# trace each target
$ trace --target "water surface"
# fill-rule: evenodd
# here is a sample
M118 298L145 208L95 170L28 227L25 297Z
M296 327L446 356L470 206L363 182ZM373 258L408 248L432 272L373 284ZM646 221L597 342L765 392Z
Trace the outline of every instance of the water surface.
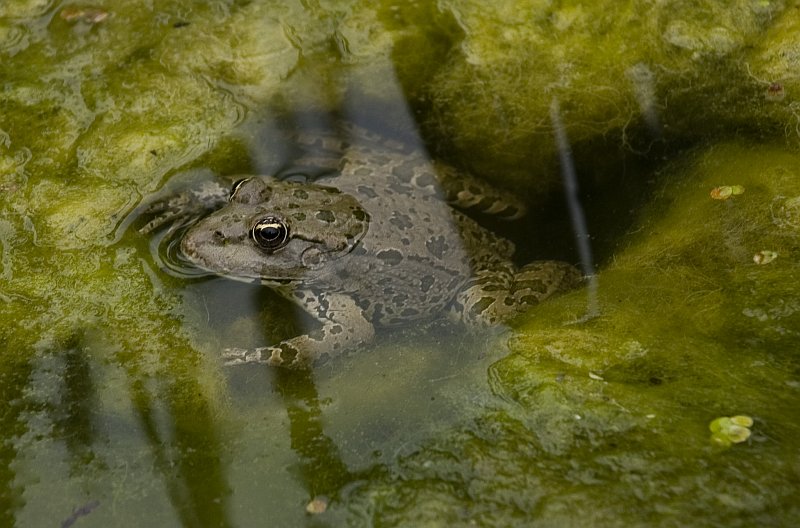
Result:
M800 293L797 289L800 213L796 2L599 2L511 0L491 6L472 1L409 2L138 1L81 3L47 0L6 0L0 9L0 525L321 526L695 525L710 526L791 525L800 505ZM580 264L579 246L560 183L565 149L558 147L551 109L555 99L575 168L597 277L597 317L587 319L586 288L541 304L511 328L475 337L445 323L397 331L310 372L221 365L220 352L225 346L257 346L291 336L305 323L286 302L263 288L210 277L183 277L169 271L159 235L141 235L140 205L176 180L270 171L286 158L275 136L288 124L301 131L341 118L425 149L432 155L525 197L533 212L515 225L480 219L518 243L517 259L558 258ZM752 418L745 441L728 429L712 434L711 422L734 415ZM328 505L325 513L306 513L314 498Z

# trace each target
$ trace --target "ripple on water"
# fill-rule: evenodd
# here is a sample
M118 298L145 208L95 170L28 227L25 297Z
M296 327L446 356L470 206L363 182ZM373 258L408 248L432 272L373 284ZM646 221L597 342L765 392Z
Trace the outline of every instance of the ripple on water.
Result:
M0 54L14 55L23 49L27 47L28 35L25 27L17 25L8 25L0 23Z
M161 270L171 276L184 279L192 279L215 275L215 274L198 268L187 259L180 249L180 242L184 234L192 226L188 224L174 229L165 229L155 234L150 241L150 252L154 261Z

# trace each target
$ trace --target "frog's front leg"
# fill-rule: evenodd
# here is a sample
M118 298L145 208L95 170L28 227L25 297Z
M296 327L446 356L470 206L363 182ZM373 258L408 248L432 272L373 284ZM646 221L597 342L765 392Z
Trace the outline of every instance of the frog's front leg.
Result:
M366 318L352 297L342 294L317 293L310 290L298 290L293 293L293 297L302 304L304 309L314 316L322 325L319 330L283 341L277 345L249 350L245 349L226 349L223 354L226 366L247 363L266 363L273 366L280 366L292 368L307 368L325 356L332 357L347 349L371 340L374 335L374 326Z
M138 230L143 234L148 234L158 230L164 226L169 226L169 234L183 226L188 225L208 213L218 208L226 202L231 189L217 181L208 181L194 182L183 175L149 198L137 208L137 214L151 219Z

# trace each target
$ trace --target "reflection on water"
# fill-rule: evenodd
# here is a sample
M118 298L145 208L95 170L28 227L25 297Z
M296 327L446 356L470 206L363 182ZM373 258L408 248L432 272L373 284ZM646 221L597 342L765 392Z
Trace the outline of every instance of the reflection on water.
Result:
M193 398L189 401L180 393L189 389L185 384L169 387L165 393L151 394L142 380L135 380L131 387L131 397L139 419L141 429L148 441L154 466L161 475L171 503L184 526L232 526L227 514L227 500L230 490L222 462L219 441L214 421L207 406ZM158 409L164 403L166 408ZM158 417L159 409L163 415Z
M550 118L552 123L561 166L562 179L569 212L580 258L583 275L587 278L587 308L586 315L580 319L585 320L601 315L597 297L597 290L598 286L593 253L591 247L589 230L587 225L583 206L580 202L577 176L572 155L572 151L566 134L561 116L559 103L557 98L553 98L550 108Z
M62 517L64 526L90 515L108 520L119 514L116 495L128 485L139 486L133 482L127 483L126 473L144 461L157 480L138 490L146 497L158 490L161 481L174 513L183 525L227 526L226 501L229 491L222 464L217 428L201 390L192 379L152 379L137 370L135 363L127 362L123 370L97 362L90 350L99 343L76 333L52 347L45 349L26 379L10 386L20 389L19 397L11 399L20 409L3 430L5 449L13 455L13 463L7 465L18 469L7 481L5 497L17 497L15 507L4 510L13 514L8 525L53 525ZM108 383L118 386L110 392Z
M275 388L282 398L289 420L290 445L298 457L297 463L304 487L309 492L309 501L316 498L333 499L340 499L339 494L348 485L377 472L386 471L379 466L373 469L368 467L355 472L350 470L342 460L335 442L325 434L322 408L312 374L308 371L293 371L282 369L275 373Z
M21 402L22 392L27 384L31 371L29 363L4 362L2 376L2 383L0 383L0 396L3 402L0 432L3 441L0 446L0 523L5 526L14 526L17 512L24 504L21 499L22 491L21 486L15 482L17 473L13 465L18 456L18 451L13 447L12 439L24 433L25 424L21 417L23 409Z

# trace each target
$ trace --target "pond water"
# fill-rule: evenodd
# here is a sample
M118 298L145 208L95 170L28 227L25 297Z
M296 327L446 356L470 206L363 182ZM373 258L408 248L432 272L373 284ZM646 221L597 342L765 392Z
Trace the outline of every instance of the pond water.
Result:
M578 526L791 526L800 516L800 177L800 21L795 0L604 2L507 0L490 5L469 0L403 2L228 0L105 1L3 0L0 11L0 526ZM316 328L313 318L269 288L203 273L184 260L176 247L195 215L148 231L148 206L242 173L290 177L298 167L294 137L336 129L345 122L511 194L528 205L527 217L511 221L472 213L479 224L514 242L516 266L544 258L570 262L591 275L581 286L532 306L509 324L476 332L438 317L377 331L375 337L309 369L292 370L260 364L224 365L224 350L274 345ZM311 179L326 178L330 168L305 160L301 169Z

